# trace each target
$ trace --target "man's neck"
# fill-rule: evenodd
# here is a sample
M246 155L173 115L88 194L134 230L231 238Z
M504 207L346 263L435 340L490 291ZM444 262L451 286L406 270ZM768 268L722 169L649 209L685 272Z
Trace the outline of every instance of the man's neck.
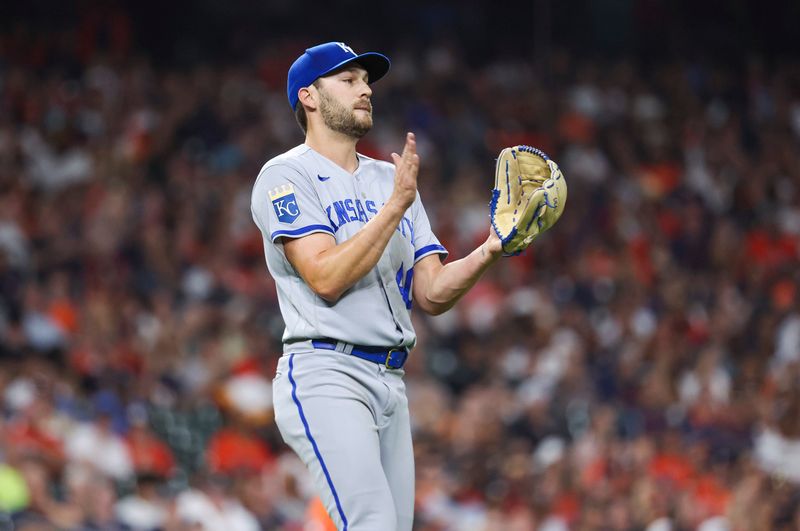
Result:
M358 160L356 154L356 146L357 140L326 128L316 131L309 129L304 143L314 150L327 158L342 168L349 173L354 173L358 166Z

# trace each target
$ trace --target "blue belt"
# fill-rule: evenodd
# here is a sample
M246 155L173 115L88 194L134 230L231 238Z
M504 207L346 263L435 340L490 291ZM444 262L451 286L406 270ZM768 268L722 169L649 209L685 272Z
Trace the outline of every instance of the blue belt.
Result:
M356 345L352 345L352 350L348 353L359 358L379 364L391 369L398 369L402 368L408 357L408 350L404 347L375 347ZM318 349L333 350L341 351L347 353L347 350L342 351L336 345L347 345L328 338L312 341L313 347Z

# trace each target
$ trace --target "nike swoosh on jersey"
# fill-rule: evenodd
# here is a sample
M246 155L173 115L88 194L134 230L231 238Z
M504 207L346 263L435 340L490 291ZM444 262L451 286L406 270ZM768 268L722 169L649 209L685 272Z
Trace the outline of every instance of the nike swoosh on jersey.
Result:
M318 174L318 179L323 182L329 180L330 178L330 176L322 176Z

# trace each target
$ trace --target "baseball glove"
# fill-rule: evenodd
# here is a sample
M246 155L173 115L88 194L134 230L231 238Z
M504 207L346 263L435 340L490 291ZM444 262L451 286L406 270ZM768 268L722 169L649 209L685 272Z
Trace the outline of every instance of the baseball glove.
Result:
M562 214L567 198L567 187L566 182L557 164L541 151L529 146L521 145L502 149L497 160L494 188L490 205L490 214L493 228L501 240L504 254L509 256L518 254L527 248L537 236L553 226Z

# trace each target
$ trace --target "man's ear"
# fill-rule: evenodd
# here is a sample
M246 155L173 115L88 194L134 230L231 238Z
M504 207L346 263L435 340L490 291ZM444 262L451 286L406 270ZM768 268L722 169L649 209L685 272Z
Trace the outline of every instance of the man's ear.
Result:
M302 104L309 110L316 110L317 106L318 98L318 94L315 88L313 87L305 87L301 88L298 92L298 98L301 104Z

